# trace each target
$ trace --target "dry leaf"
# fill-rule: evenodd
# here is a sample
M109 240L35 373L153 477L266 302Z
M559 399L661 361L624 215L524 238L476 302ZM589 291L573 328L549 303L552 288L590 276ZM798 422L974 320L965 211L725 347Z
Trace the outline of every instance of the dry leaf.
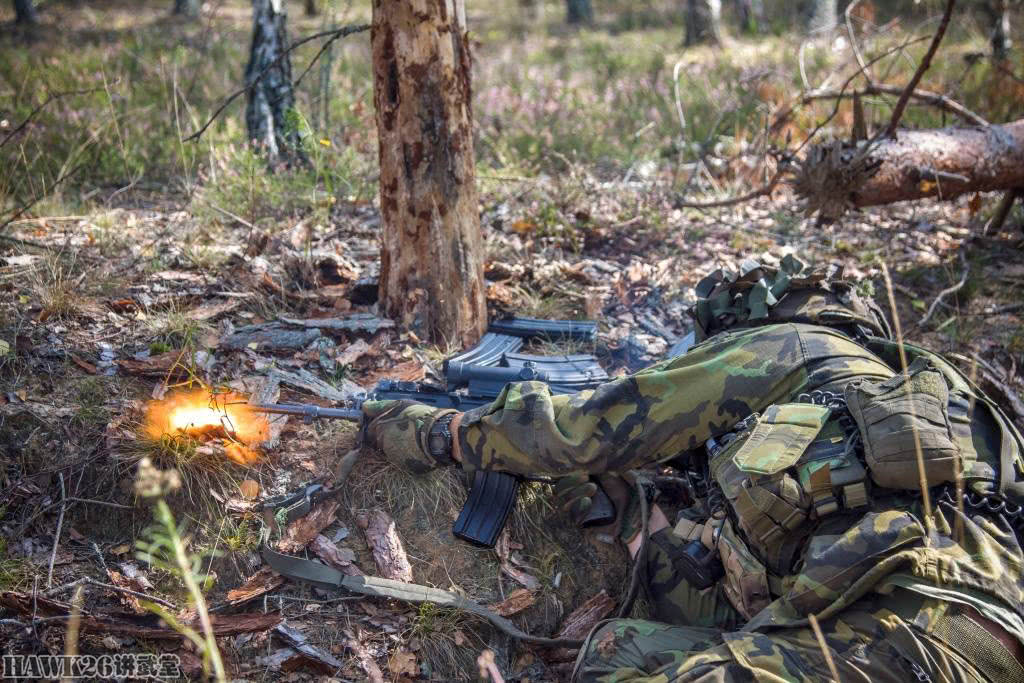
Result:
M418 673L415 654L403 648L392 654L388 662L388 668L390 672L396 676L416 676Z
M255 499L259 495L260 489L259 483L251 479L246 479L241 482L239 486L240 493L244 498L251 499Z
M97 370L96 366L80 358L73 354L70 354L73 362L88 373L91 374L97 374Z

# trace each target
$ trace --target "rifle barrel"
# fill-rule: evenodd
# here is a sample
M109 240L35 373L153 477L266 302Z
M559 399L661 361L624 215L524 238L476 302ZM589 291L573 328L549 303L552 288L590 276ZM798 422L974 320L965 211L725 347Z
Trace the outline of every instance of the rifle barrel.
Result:
M290 415L303 417L307 421L323 418L334 419L341 419L357 421L363 417L360 409L356 408L342 409L328 408L310 404L251 404L250 408L255 411L265 413Z

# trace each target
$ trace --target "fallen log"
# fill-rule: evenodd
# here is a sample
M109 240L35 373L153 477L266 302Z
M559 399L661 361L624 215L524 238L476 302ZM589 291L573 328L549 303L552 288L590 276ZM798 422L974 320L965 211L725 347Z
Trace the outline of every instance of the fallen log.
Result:
M849 209L931 197L950 199L969 192L1004 191L1024 187L1024 119L1010 123L971 128L953 127L930 130L900 130L895 137L872 141L827 143L813 147L799 165L792 183L797 196L805 201L808 215L818 214L825 221L838 219Z

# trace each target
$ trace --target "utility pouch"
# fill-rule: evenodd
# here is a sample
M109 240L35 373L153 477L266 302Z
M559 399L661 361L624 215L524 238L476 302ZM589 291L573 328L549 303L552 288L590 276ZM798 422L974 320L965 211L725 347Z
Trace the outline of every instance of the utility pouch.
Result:
M748 437L738 448L732 458L736 468L744 477L733 502L740 528L769 557L773 548L781 547L783 541L808 520L811 507L811 498L789 470L797 463L821 430L830 415L830 409L819 405L799 403L770 406L762 415Z
M862 380L848 385L845 392L848 408L858 426L863 442L865 459L872 480L881 487L916 490L920 485L916 451L919 443L928 487L955 481L957 461L962 454L954 439L948 411L949 389L945 377L924 358L917 358L906 372L880 383Z
M718 549L725 575L722 585L726 596L737 610L749 620L771 602L767 571L764 566L750 551L734 531L730 522L726 520L723 525L718 544Z

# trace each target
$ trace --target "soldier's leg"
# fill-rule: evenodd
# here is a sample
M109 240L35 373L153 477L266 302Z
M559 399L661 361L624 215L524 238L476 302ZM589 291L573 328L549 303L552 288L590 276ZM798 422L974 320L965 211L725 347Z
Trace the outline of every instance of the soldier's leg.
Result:
M825 642L824 651L810 627L779 628L766 632L725 632L694 627L679 627L638 620L615 620L598 627L586 641L577 662L575 680L617 683L720 682L766 680L812 683L833 678L829 664L830 659L843 682L900 683L907 681L957 681L977 683L988 680L975 664L993 659L981 646L974 653L959 653L957 643L940 641L885 607L890 598L878 595L820 623Z

